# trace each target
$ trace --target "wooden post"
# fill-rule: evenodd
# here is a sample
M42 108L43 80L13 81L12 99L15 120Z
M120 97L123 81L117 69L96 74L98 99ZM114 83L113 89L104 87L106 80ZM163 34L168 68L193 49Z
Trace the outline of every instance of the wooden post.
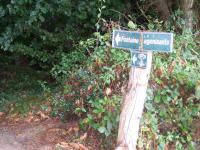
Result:
M129 78L128 89L123 101L121 113L118 133L117 146L115 150L135 150L136 148L138 136L139 129L140 119L142 115L145 101L146 93L151 66L152 60L152 52L147 52L147 65L146 69L139 68L133 67L131 68Z
M128 89L123 101L120 119L118 134L117 145L116 150L135 150L136 148L139 129L140 119L141 118L145 101L147 86L151 68L152 58L152 51L168 52L172 52L173 48L173 33L145 32L140 32L117 30L113 30L112 45L113 48L117 48L132 49L131 53L132 55L131 63L133 67L131 68L128 86Z
M181 9L183 10L185 17L185 24L184 29L190 30L192 31L194 23L193 24L194 10L193 6L194 4L194 0L182 0L181 2L180 0Z

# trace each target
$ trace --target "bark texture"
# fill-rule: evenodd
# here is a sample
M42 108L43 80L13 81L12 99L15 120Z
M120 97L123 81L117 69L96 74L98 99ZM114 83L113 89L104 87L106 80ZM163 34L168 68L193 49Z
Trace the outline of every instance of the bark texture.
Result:
M193 28L193 18L194 14L193 10L194 0L180 0L180 4L181 8L183 11L185 15L185 29L192 30Z
M168 6L171 5L171 0L165 1L167 0L155 0L155 4L157 8L159 15L163 21L167 21L169 19L170 15L170 10Z
M142 115L146 95L146 91L151 67L152 57L152 52L148 52L147 55L147 68L145 69L135 68L131 68L128 87L128 91L124 98L124 102L123 103L121 112L120 119L118 134L117 145L116 150L135 150L136 148L137 140L138 136L140 119Z

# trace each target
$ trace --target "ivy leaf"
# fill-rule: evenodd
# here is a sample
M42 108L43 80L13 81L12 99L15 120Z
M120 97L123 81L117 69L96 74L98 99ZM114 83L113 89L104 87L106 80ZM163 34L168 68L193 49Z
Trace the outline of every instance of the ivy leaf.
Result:
M106 132L106 128L105 127L102 127L98 128L98 131L101 133L105 133Z
M158 95L156 95L154 100L155 100L156 103L159 103L161 101L161 97L158 93Z
M45 18L41 15L39 15L39 18L41 22L44 22L45 20Z
M132 22L134 21L129 21L128 23L128 27L131 29L136 29L137 27L138 26L134 23Z
M107 123L107 128L109 132L110 132L112 128L112 124L110 120L108 120Z
M195 89L195 95L197 99L200 99L200 81L198 81L196 86Z

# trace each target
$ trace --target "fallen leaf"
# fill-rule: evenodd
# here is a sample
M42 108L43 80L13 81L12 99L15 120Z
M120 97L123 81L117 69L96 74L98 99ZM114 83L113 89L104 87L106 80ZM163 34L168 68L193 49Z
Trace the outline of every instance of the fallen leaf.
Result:
M60 142L59 145L60 147L69 148L73 148L75 150L90 150L82 144L76 143L72 143Z
M37 118L33 120L35 121L33 122L37 122L41 121Z
M79 146L80 150L90 150L82 144L79 144L80 148Z
M80 150L80 147L78 143L68 143L68 145L76 150Z
M112 90L110 88L106 88L106 91L105 92L107 96L111 94Z
M43 112L39 111L37 114L39 117L40 115L41 120L49 119L49 116L45 115Z
M4 116L6 114L4 112L0 112L0 118Z
M68 134L72 132L73 130L73 128L71 126L67 131Z
M92 89L92 85L89 85L87 89L89 91Z
M72 132L78 133L77 132L79 131L79 127L70 127L67 131L68 134Z
M87 133L88 132L84 133L84 136L83 134L80 138L79 137L80 141L84 141L87 137Z
M24 120L29 123L33 121L34 117L33 116L29 116Z
M64 149L68 150L72 150L74 149L67 144L59 143L55 146L60 149L61 148L63 149L61 150L66 150Z
M78 133L77 132L79 131L79 127L75 127L73 128L74 132Z

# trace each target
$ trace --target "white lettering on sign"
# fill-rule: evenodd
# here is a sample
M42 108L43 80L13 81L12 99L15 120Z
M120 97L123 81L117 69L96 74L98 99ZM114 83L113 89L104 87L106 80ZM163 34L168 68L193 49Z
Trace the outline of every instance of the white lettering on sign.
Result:
M137 56L136 58L135 53L132 58L132 61L135 66L135 64L137 60Z
M144 40L144 44L147 45L155 44L156 45L169 45L170 43L170 41L166 40L153 40L147 39L149 40Z
M115 38L115 41L118 46L119 42L133 43L137 43L136 44L140 42L138 41L140 40L132 38L123 36L120 36L119 33L118 33Z
M139 41L138 39L134 39L127 37L129 38L122 36L122 38L121 36L122 42L135 43L137 44Z

